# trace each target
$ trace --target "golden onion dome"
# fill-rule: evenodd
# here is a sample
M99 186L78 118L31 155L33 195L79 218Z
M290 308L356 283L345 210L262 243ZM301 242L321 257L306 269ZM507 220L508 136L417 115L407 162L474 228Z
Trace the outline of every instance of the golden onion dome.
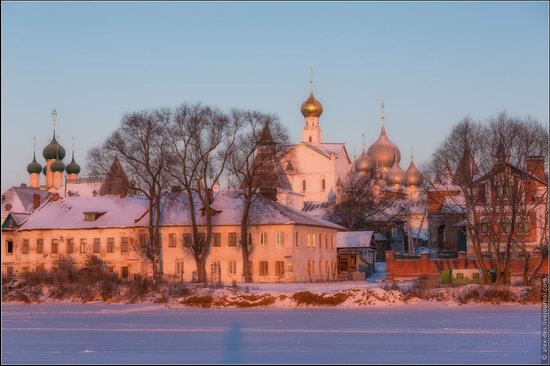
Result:
M374 161L375 167L380 168L389 168L393 166L395 159L399 164L401 156L400 152L397 146L392 142L388 138L384 127L382 127L380 135L378 139L369 148L367 152L370 158Z
M387 173L386 176L386 180L387 184L392 186L395 185L401 185L404 183L405 179L405 173L400 166L398 161L394 159L394 162L391 168Z
M405 185L408 186L419 186L422 182L423 177L421 173L416 167L414 163L415 162L411 160L410 166L408 168L405 173Z
M304 117L318 117L322 114L323 110L322 104L313 96L312 87L312 83L310 83L310 95L308 99L304 102L302 103L301 108L301 112Z
M370 171L374 168L374 163L372 159L368 156L366 152L363 149L363 151L359 157L355 162L355 168L358 173L362 173L366 174L371 172Z

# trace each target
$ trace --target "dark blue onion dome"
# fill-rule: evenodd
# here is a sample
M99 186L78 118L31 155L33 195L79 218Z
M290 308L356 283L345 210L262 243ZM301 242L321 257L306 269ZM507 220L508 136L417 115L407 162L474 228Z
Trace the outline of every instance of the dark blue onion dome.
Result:
M60 158L59 154L56 154L57 156L55 161L51 164L50 168L52 172L63 172L65 169L65 165Z
M27 167L27 172L30 174L34 173L36 174L40 174L42 171L42 166L36 161L35 154L33 154L33 160Z
M46 175L47 173L47 166L45 165L42 170L43 174Z
M55 136L55 132L54 130L53 138L51 142L43 149L43 156L46 160L55 159L57 158L57 155L59 155L59 159L63 160L66 154L65 150L57 141Z
M81 169L79 165L75 162L74 157L74 150L72 154L72 159L70 163L66 166L66 172L69 174L79 174L79 173Z

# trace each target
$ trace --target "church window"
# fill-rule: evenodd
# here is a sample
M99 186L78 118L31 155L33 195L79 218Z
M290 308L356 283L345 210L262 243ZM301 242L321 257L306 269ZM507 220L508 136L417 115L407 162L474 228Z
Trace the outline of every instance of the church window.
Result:
M302 192L305 192L306 190L306 180L304 179L302 179Z
M312 142L312 138L313 137L309 136L309 142Z
M7 254L13 254L13 241L9 240L7 242Z
M325 191L326 187L326 182L324 178L321 180L321 187L322 191Z

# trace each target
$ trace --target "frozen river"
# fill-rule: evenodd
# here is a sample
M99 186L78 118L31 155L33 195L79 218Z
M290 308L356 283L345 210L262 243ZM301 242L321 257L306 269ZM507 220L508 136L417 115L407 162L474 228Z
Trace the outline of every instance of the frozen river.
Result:
M7 305L2 308L2 363L439 363L539 363L541 342L541 311L539 306L479 306L407 305L380 308L344 309L214 309L166 308L160 305L51 304L29 305Z

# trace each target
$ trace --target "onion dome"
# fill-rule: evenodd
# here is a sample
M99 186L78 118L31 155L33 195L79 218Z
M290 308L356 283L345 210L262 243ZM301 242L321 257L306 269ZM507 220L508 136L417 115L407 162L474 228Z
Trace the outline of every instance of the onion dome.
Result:
M388 138L384 127L382 127L381 132L379 137L369 148L367 152L370 158L374 161L375 167L386 168L390 168L395 161L400 162L401 155L399 150L397 146L392 142Z
M362 173L369 173L374 167L374 163L372 159L363 151L355 163L355 168L357 172Z
M304 117L318 117L322 114L323 110L322 104L313 96L312 88L312 84L310 81L310 95L308 99L301 105L301 112Z
M399 160L395 159L393 165L386 175L386 181L388 185L400 185L404 183L405 179L405 173L400 166L398 161Z
M55 135L55 130L52 141L43 149L43 156L46 160L55 159L56 159L59 154L59 159L63 159L66 155L65 150L57 141Z
M27 167L27 172L30 174L34 174L32 173L39 174L42 172L42 166L36 161L35 154L33 154L33 160Z
M57 157L55 161L51 164L50 168L52 172L63 172L65 169L65 165L62 161L59 156L59 154L57 154Z
M79 174L79 173L81 169L79 165L75 162L74 157L74 152L73 152L71 161L66 167L66 172L69 174Z
M421 173L416 167L414 163L415 162L411 160L411 162L408 168L405 173L405 182L404 182L406 186L420 186L422 179L423 178Z

